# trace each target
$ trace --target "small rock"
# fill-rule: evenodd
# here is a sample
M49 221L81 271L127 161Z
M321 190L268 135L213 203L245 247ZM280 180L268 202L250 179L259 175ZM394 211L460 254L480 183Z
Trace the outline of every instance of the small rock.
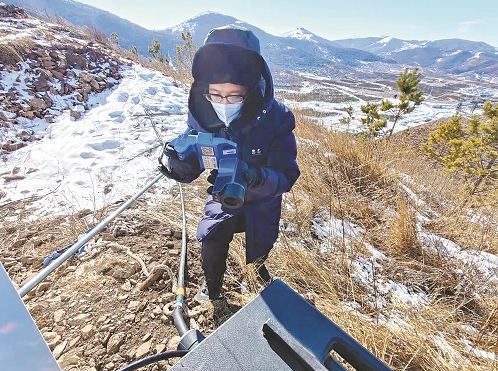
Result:
M71 318L69 321L70 324L74 326L78 326L86 322L91 316L91 314L86 313L84 314L80 314L75 317Z
M47 108L46 102L43 99L34 97L36 98L32 98L29 103L33 111L34 110L43 110Z
M64 317L66 313L65 310L61 309L54 311L54 322L57 323L61 322Z
M140 306L140 301L130 301L128 305L128 309L132 310L133 311L137 311Z
M168 303L176 299L176 294L172 292L169 292L161 296L161 302L164 303Z
M55 78L59 80L63 80L64 78L64 76L62 72L55 70L51 70L52 74Z
M73 52L69 51L66 55L66 61L69 66L74 68L81 69L83 70L87 68L87 63L86 59L82 56Z
M158 345L157 343L155 347L156 353L160 353L164 351L166 349L166 345L162 343L159 343Z
M54 357L57 359L61 356L67 345L68 341L64 341L55 347L54 351L53 352Z
M151 339L152 335L151 333L147 333L143 336L142 341L142 342L149 341L147 340Z
M69 366L73 366L78 364L80 360L80 358L75 354L68 354L64 355L60 358L59 363L64 369L68 368Z
M90 324L88 324L81 329L81 337L85 340L93 336L94 332L94 326Z
M94 79L92 79L89 83L94 90L98 90L100 87L100 86L96 80Z
M122 345L124 341L126 336L124 332L118 332L120 333L113 334L109 339L107 343L107 353L109 354L113 354L119 351L120 346Z
M174 336L168 341L167 345L167 349L170 350L176 350L178 345L180 341L180 337L178 336Z
M193 329L199 329L200 327L196 320L194 318L190 318L190 328Z
M41 293L47 291L52 285L52 283L50 282L41 282L37 287L36 291L37 293Z
M149 353L151 347L152 341L147 341L138 347L135 353L135 357L138 359L142 358L143 357Z
M79 336L75 337L77 338L72 339L69 343L69 348L71 348L76 344L77 344L81 337Z
M46 342L48 342L53 340L59 335L55 332L49 331L43 333L43 336Z
M2 145L2 149L8 152L12 152L26 146L27 144L23 142L17 142L15 143L6 143ZM15 176L18 174L13 174L9 175L5 175L3 178L7 181L22 179L25 178L20 175L16 178Z
M3 178L6 182L18 180L21 180L25 178L26 177L20 174L7 174L9 175L4 175Z
M45 333L44 336L45 340L47 343L47 344L51 350L55 350L54 349L59 343L61 339L61 336L55 332L51 332L50 334L55 334L55 336L49 339L46 335L50 333Z
M78 120L80 119L82 115L81 112L74 110L70 110L70 117L74 119L74 120Z

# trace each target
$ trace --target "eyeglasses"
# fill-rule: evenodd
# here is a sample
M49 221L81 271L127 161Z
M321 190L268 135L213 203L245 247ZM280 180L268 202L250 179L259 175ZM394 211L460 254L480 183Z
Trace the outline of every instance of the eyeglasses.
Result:
M233 95L223 96L218 94L210 93L205 93L207 94L203 94L206 99L211 102L216 103L222 103L224 99L225 100L230 104L242 103L244 101L245 97L244 95Z

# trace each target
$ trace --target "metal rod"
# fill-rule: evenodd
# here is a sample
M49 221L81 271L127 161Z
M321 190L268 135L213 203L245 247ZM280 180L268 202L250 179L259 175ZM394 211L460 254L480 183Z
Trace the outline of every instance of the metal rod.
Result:
M88 242L97 234L101 231L113 220L133 203L155 183L165 175L159 174L127 201L121 205L121 206L93 228L79 240L56 259L38 273L20 288L18 292L21 297L25 296L29 292L48 276L53 271L72 256L77 250Z
M173 321L181 337L189 330L189 328L184 319L183 314L183 310L185 294L185 284L184 282L186 261L187 249L186 215L185 208L182 185L178 182L180 190L180 196L182 215L182 248L181 252L179 268L178 272L177 289L177 294L176 299L175 308L173 312Z
M179 183L180 195L182 215L182 248L180 260L180 268L178 274L178 287L184 287L184 274L186 262L187 244L186 221L186 215L184 199L183 191L181 183Z

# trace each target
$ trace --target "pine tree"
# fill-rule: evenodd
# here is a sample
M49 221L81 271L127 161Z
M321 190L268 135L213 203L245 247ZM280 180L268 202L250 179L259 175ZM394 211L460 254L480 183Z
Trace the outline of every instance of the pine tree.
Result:
M154 39L148 49L149 53L151 57L163 63L168 63L168 61L164 56L161 51L161 45L159 41L155 39Z
M112 32L110 38L110 39L112 43L117 45L119 42L119 37L117 33L116 32Z
M372 138L376 137L376 136L380 135L382 129L386 126L387 122L387 118L383 117L380 113L378 109L378 105L374 103L368 103L365 105L361 106L361 111L367 115L361 118L362 124L366 127L367 131L364 133L367 137Z
M193 59L197 48L192 39L192 35L187 31L181 33L183 43L176 46L176 53L174 57L175 66L179 74L185 76L190 76Z
M412 70L406 69L396 81L398 93L395 97L399 97L399 101L394 103L386 99L379 103L371 103L361 106L362 113L367 113L365 117L361 119L362 123L366 126L368 136L373 137L380 136L384 131L389 121L393 122L388 134L388 138L392 135L396 125L403 116L412 112L416 106L420 105L423 100L423 93L419 88L420 78L420 74L417 69Z
M411 70L405 69L396 82L397 88L399 92L399 103L394 104L386 100L382 102L382 111L387 111L394 110L393 123L389 133L389 138L393 133L396 125L401 117L412 112L415 108L417 106L421 104L423 100L423 93L419 88L420 78L420 74L417 69Z
M132 48L131 46L130 52L136 57L138 57L138 52L137 47L133 46Z
M341 124L347 125L347 130L349 130L350 125L353 118L353 108L351 105L345 108L346 115L348 116L343 117L339 120Z
M434 130L429 134L427 142L422 145L422 149L430 156L442 164L447 171L462 174L471 184L470 195L483 190L487 190L491 187L498 187L498 103L494 106L489 102L485 102L483 109L483 116L474 115L471 119L465 122L461 116L455 115Z

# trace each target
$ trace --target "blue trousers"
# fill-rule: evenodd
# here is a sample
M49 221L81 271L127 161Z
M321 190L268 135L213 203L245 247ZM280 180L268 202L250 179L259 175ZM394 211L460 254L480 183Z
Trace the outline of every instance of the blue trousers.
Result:
M243 212L220 223L215 230L210 233L201 243L201 250L202 266L206 279L221 280L226 270L226 260L228 256L229 245L232 240L235 233L240 233L245 231L245 222ZM247 261L247 263L252 263L255 261Z

